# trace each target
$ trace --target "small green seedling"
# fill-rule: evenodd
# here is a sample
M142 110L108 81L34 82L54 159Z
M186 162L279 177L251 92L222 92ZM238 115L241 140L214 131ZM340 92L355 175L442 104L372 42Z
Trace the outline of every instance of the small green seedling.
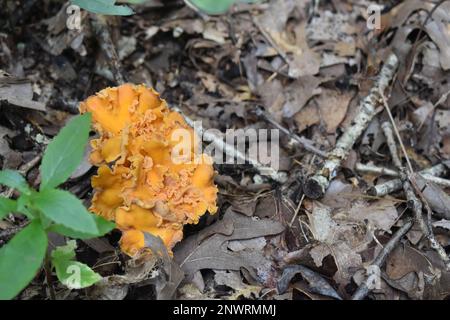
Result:
M11 239L7 244L0 248L0 300L14 298L35 276L41 267L47 252L48 242L48 232L53 232L76 239L87 239L101 236L114 229L114 224L96 215L90 213L79 199L72 194L57 187L67 180L80 163L89 137L91 114L87 113L76 117L69 122L52 141L48 146L43 157L40 169L41 183L38 191L31 188L21 174L16 171L10 170L0 171L0 184L17 190L21 193L17 200L0 197L0 220L10 213L19 213L25 215L30 223ZM51 253L51 260L55 268L58 279L69 288L81 288L91 285L100 279L99 275L94 272L87 266L74 260L75 256L75 242L69 242L66 246L57 248Z

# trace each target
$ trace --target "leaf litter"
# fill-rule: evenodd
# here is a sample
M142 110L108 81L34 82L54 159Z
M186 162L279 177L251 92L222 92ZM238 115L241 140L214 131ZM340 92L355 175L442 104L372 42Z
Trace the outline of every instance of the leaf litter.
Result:
M133 7L137 15L126 17L109 17L106 24L123 73L128 80L154 86L171 105L180 107L190 118L202 120L204 128L214 128L224 132L229 128L272 128L270 123L254 113L259 107L289 133L308 139L325 152L332 150L356 114L359 101L367 95L389 53L394 51L402 62L388 102L415 173L450 160L450 85L448 81L450 69L450 4L416 0L382 3L381 30L367 29L367 7L376 1L340 1L324 2L271 0L261 3L236 5L227 15L208 17L184 5L182 1L150 1ZM83 261L96 266L104 278L101 283L85 292L75 291L66 296L71 299L123 299L132 297L143 299L291 299L299 296L304 299L349 299L367 276L367 270L411 214L404 192L397 189L384 196L371 196L366 191L393 178L376 172L359 172L357 163L396 171L381 127L388 115L380 110L378 114L356 143L322 199L312 200L303 197L303 182L320 168L323 160L299 145L289 144L289 135L281 134L281 160L289 178L282 185L260 175L249 165L216 165L220 197L218 215L204 218L175 249L171 258L157 239L147 236L147 245L152 254L129 260L119 252L115 233L108 235L98 243L80 242L78 252ZM47 5L49 1L33 2L28 10L13 2L1 13L0 26L8 31L0 36L0 168L22 168L32 186L39 184L37 165L26 165L45 150L45 144L77 110L78 102L102 88L115 85L115 72L102 48L102 38L96 34L93 15L83 11L81 29L77 31L66 29L66 5ZM449 275L438 255L432 250L424 232L415 224L387 257L381 268L381 286L366 295L372 299L448 299ZM417 174L414 180L432 211L429 223L441 245L448 251L450 244L448 170L437 177L446 181L430 181ZM85 160L65 187L72 190L88 204L91 198L90 165ZM0 246L25 223L23 218L11 216L0 223ZM45 299L38 276L20 298ZM1 189L2 195L13 196L10 191ZM62 296L67 293L61 288L56 287Z

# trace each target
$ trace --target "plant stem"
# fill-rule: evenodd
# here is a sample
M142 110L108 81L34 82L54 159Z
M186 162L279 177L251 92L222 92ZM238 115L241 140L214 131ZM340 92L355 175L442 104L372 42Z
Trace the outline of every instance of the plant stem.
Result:
M50 250L47 250L47 251L44 262L44 268L46 279L47 284L49 289L50 299L52 300L56 300L56 296L55 291L53 286L52 273L51 265Z

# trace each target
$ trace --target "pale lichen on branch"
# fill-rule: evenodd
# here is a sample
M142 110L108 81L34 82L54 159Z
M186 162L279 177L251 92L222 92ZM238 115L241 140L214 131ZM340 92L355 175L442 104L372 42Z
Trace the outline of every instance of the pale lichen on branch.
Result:
M395 76L399 62L397 56L392 53L387 59L381 70L376 82L374 86L367 97L361 101L357 114L350 125L339 138L334 149L328 155L321 169L315 175L308 179L304 187L304 192L309 198L316 199L322 197L325 193L331 180L335 177L342 161L345 160L356 141L361 135L378 112L378 108L383 105L382 97L379 92L388 93L391 82Z

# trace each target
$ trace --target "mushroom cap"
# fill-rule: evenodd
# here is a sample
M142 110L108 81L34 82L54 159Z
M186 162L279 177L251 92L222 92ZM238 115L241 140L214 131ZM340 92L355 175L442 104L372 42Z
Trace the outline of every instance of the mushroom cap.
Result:
M205 154L198 154L200 142L196 134L179 113L170 110L165 102L156 91L143 85L124 84L118 87L104 89L80 104L80 113L92 112L93 126L99 136L91 141L92 151L90 159L93 164L99 167L97 173L91 180L94 191L91 209L94 213L116 222L117 228L123 232L120 243L123 252L132 255L144 247L144 231L161 237L170 253L174 245L183 238L182 227L186 224L196 224L208 210L213 215L217 210L216 202L218 190L213 181L215 175L211 158Z

